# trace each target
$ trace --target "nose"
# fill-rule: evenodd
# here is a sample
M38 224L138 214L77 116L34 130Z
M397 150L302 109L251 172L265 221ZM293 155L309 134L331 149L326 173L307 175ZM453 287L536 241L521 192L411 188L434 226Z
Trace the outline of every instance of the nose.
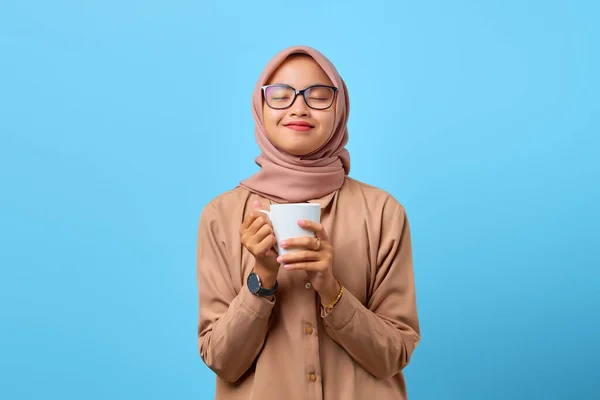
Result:
M307 117L311 114L310 113L308 106L307 106L303 97L300 93L295 99L293 103L290 107L290 114L291 116L300 117Z

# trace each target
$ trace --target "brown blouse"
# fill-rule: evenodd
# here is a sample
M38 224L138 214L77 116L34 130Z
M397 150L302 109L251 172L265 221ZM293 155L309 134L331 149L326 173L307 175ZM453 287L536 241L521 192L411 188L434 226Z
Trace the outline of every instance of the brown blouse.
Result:
M289 271L281 269L278 276L279 287L273 301L251 294L246 286L246 278L253 268L254 258L241 244L239 230L243 217L252 210L252 202L257 199L269 210L270 201L240 187L218 196L205 207L200 217L197 252L197 272L199 296L198 343L201 357L208 367L216 373L216 399L265 400L322 399L326 400L407 399L407 393L402 369L407 365L420 337L416 303L410 232L405 210L391 195L379 189L347 177L339 190L323 198L310 201L321 204L321 219L334 250L333 273L345 288L344 294L329 315L324 312L317 294L308 281L305 271Z

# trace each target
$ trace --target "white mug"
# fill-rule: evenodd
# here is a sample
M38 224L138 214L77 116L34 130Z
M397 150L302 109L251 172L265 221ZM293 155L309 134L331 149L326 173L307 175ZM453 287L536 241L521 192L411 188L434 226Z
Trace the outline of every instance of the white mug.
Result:
M289 204L273 204L270 211L260 210L268 216L273 227L274 234L277 240L277 247L279 256L299 250L301 249L283 249L280 245L281 241L292 238L309 236L315 238L315 233L309 229L303 228L298 225L298 221L302 219L320 223L320 205L316 203L293 203Z

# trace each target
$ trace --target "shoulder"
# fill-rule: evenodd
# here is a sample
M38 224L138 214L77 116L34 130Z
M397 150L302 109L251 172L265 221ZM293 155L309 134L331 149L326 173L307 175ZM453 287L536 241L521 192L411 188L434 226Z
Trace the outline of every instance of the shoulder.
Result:
M237 187L213 198L204 206L201 212L201 219L216 220L229 220L234 219L243 212L243 210L250 194L248 190L242 187Z
M404 206L390 193L382 189L347 176L340 192L340 201L347 202L347 206L358 209L363 207L371 213L378 211L387 215L391 214L395 215L399 214L402 215L406 212Z

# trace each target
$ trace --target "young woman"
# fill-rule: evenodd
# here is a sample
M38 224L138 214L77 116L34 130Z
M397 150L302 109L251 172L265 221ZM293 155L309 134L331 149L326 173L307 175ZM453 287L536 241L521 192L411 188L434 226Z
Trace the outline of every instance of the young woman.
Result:
M198 342L201 358L217 375L216 398L245 400L298 399L350 400L407 398L403 371L420 339L416 303L409 226L404 207L387 192L348 177L351 157L346 149L349 101L345 83L329 60L313 48L297 46L283 50L271 60L258 80L253 96L255 137L262 152L255 162L262 168L234 189L215 198L205 207L200 217L197 253L197 271L199 291L199 315ZM281 257L275 251L276 240L268 218L257 210L269 208L272 203L317 202L321 208L321 222L298 221L299 225L315 232L317 237L291 238L280 245L300 250Z

